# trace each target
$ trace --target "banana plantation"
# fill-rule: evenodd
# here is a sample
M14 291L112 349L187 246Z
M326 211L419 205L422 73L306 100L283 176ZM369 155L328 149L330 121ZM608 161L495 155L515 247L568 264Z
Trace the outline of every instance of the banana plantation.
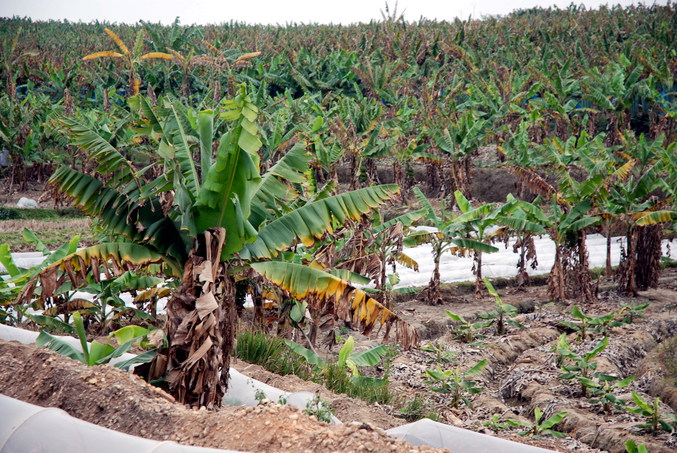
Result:
M0 224L10 222L40 259L24 265L14 239L0 246L0 325L40 332L36 342L90 366L107 363L130 351L138 355L122 363L170 400L223 417L234 370L265 382L293 374L319 388L305 411L320 420L367 422L385 430L424 418L470 430L559 451L666 452L677 449L677 268L671 246L677 230L677 11L674 4L587 9L573 5L567 8L517 10L507 16L454 22L406 21L395 12L369 24L260 26L235 23L201 26L173 25L45 22L0 17L0 188ZM47 246L13 202L33 187L40 187L40 208L71 209L87 221L91 242L67 231L58 246ZM37 389L38 397L14 396L11 383L23 376L10 343L0 341L0 393L44 406L78 407L76 400L48 400L69 391ZM301 451L302 445L271 440L266 445L165 437L193 445L256 451ZM165 440L163 432L116 424L101 414L66 411L78 418L141 437ZM337 393L365 407L361 418L339 407ZM356 445L313 443L318 451L358 451ZM449 284L451 265L470 271L465 283ZM513 258L505 275L494 272L500 254ZM256 395L263 410L280 410L264 392ZM403 270L422 275L426 284L411 285ZM100 382L116 370L106 368L90 380ZM58 335L78 336L79 350Z

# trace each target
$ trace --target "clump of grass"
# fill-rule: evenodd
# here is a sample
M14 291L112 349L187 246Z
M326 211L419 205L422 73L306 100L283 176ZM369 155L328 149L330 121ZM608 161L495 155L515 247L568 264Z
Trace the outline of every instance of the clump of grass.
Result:
M393 398L390 392L387 379L370 381L364 380L353 382L344 367L340 367L336 364L328 364L321 376L317 376L314 380L325 385L330 390L336 393L345 394L353 398L358 398L370 403L377 402L381 404L389 404Z
M236 357L246 362L256 364L261 366L267 370L276 374L285 375L293 374L303 379L309 380L313 377L309 366L297 355L290 351L281 338L270 336L260 331L250 330L246 330L239 333L237 337L236 348Z
M435 421L439 420L439 416L435 408L430 406L428 402L418 394L411 399L402 404L395 416L405 419L408 422L413 422L425 418Z
M0 220L57 220L81 218L85 216L76 208L70 207L56 209L38 208L22 208L5 206L7 207L0 207Z

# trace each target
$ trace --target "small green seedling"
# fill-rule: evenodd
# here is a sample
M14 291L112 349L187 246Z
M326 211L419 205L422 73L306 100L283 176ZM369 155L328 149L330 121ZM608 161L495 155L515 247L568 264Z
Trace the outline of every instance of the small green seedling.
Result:
M478 339L486 338L478 332L481 330L493 324L493 320L475 323L471 323L462 316L449 311L445 309L445 313L454 321L458 322L452 329L452 333L456 334L455 339L459 339L467 343L471 343Z
M597 367L597 362L593 361L608 345L609 340L605 337L589 352L582 355L576 353L570 349L558 347L557 351L562 357L562 363L560 367L565 372L558 376L562 379L570 380L575 379L581 382L582 390L582 396L586 398L588 389L581 379L588 382ZM563 363L568 360L571 363Z
M429 341L426 346L418 348L422 351L427 352L434 354L434 358L428 361L428 363L449 363L453 361L457 352L446 350L441 342L435 343Z
M537 407L534 411L535 423L531 423L519 420L511 419L505 420L509 425L515 427L519 426L528 428L527 430L519 433L519 435L524 436L530 435L535 436L544 436L565 437L565 434L555 430L552 428L563 420L566 416L568 412L564 411L555 414L543 421L541 421L544 415L541 409Z
M511 319L519 313L515 306L505 303L503 303L498 293L493 286L488 278L484 277L484 282L489 294L495 297L497 309L494 311L484 314L478 314L479 318L490 320L490 325L495 324L497 334L502 335L506 333L506 324L510 324L518 328L524 328L523 324Z
M661 429L670 433L674 431L677 424L677 415L673 414L661 414L660 409L660 398L656 397L652 404L648 402L635 392L633 390L632 398L636 405L634 408L628 406L627 410L632 413L645 417L645 422L636 426L647 430L654 435Z
M609 413L613 407L618 410L624 410L627 401L619 398L614 394L614 390L627 387L634 380L634 376L630 376L624 379L614 376L601 373L593 373L593 380L581 377L577 378L581 384L588 389L592 397L589 401L593 403L598 403L602 405L602 412Z
M619 324L631 324L637 319L644 318L644 312L650 304L645 302L644 304L634 305L628 305L622 304L622 309L618 312Z
M648 453L647 447L643 444L637 445L634 440L630 440L626 441L625 446L626 453Z
M495 432L502 431L508 429L510 425L506 422L502 420L499 414L493 414L490 419L482 423L482 425L490 429Z
M597 317L585 315L578 306L573 306L571 312L572 316L580 321L576 322L563 321L562 324L570 328L579 333L579 337L581 341L585 341L587 338L589 333L595 332L605 335L614 318L615 313L613 312Z
M472 395L481 392L484 388L477 386L476 382L468 379L482 372L487 363L485 358L466 372L461 372L460 367L444 371L443 372L439 364L436 370L426 369L427 380L425 382L430 385L433 391L445 394L452 394L451 407L458 408L461 402L465 403L468 407L472 408L472 403L466 396L466 394Z

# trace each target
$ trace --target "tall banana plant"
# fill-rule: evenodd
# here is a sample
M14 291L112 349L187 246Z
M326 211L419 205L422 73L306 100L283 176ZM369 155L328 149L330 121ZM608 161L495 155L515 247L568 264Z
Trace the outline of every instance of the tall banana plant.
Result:
M218 406L227 387L229 359L235 321L235 274L250 267L299 299L314 294L332 304L336 318L347 320L367 333L379 326L385 326L387 334L394 325L398 339L405 347L417 342L416 332L392 312L351 285L327 273L281 260L271 261L296 243L308 245L349 219L358 219L394 195L398 190L396 186L376 186L307 203L297 208L290 208L292 199L301 196L294 186L302 182L308 166L308 158L302 145L294 148L264 174L260 175L258 150L261 146L256 122L258 111L243 87L236 98L223 102L220 115L232 126L218 141L214 155L213 121L216 115L214 111L199 112L192 123L180 106L171 104L155 109L143 98L134 98L150 138L156 140L161 174L151 181L145 175L151 168L139 170L103 138L83 129L71 128L71 134L99 165L97 171L104 181L64 166L55 172L50 182L74 200L75 205L89 215L97 218L112 242L83 249L56 262L40 275L22 296L29 299L37 283L41 286L42 298L52 290L58 278L70 279L74 287L84 285L87 275L97 278L102 269L106 275L118 275L119 271L159 264L167 275L180 280L179 286L168 301L166 331L170 346L153 361L150 371L153 377L164 375L174 396L183 403L198 406Z
M484 242L486 238L486 227L496 219L497 213L491 214L491 205L484 205L472 210L468 202L458 190L455 194L462 212L459 216L447 212L444 203L439 217L430 202L416 186L414 192L426 213L425 218L434 228L434 232L422 230L415 232L404 238L404 245L411 246L430 244L432 248L432 256L434 265L433 272L427 291L427 301L432 304L441 304L442 300L440 292L440 263L442 255L447 252L461 256L465 256L473 253L477 264L477 256L479 255L479 264L481 268L481 252L491 253L499 250L495 247ZM475 224L481 224L480 233L475 232Z

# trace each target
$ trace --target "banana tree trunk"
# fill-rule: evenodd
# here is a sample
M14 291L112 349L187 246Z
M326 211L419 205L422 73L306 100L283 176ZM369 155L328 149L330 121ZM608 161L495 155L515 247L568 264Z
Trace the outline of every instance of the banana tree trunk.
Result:
M556 243L555 244L555 254L554 263L548 278L548 294L551 299L556 302L559 302L565 299L565 293L564 270L562 263L561 252L561 245Z
M483 280L482 279L482 252L477 250L474 254L474 262L476 279L475 284L475 297L477 298L481 297L482 291Z
M581 295L586 302L594 301L596 298L593 293L592 288L592 282L590 277L589 268L588 255L586 245L586 235L585 231L579 231L577 235L578 260L577 267L577 271L578 285Z
M605 276L610 277L613 272L612 268L611 251L611 230L610 221L607 220L605 223L605 229L604 227L606 238L606 259Z
M433 274L429 283L427 294L427 302L432 305L438 305L442 303L440 291L440 273L439 269L441 256L441 252L434 253L434 269Z
M636 279L637 257L637 241L636 228L630 225L626 237L626 252L625 262L621 263L619 270L621 274L621 286L627 295L633 296L637 295Z
M220 406L227 387L230 353L234 338L235 316L235 287L227 273L227 266L219 260L225 239L225 229L215 228L207 231L198 238L185 264L181 284L168 302L166 329L169 346L163 355L159 354L151 367L151 377L160 373L163 367L170 392L179 403L197 407L205 406L211 408Z
M662 253L662 224L638 227L637 242L636 281L637 289L644 291L657 285L660 272L660 261Z

